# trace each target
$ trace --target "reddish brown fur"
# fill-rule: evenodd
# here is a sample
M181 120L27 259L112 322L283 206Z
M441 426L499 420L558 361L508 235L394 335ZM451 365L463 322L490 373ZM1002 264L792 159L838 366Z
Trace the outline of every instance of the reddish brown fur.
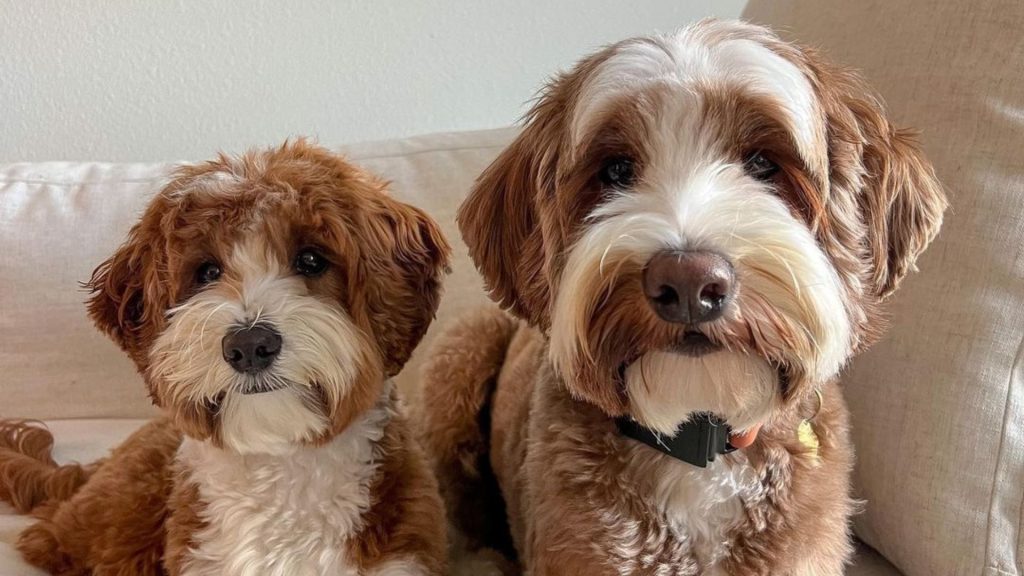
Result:
M607 156L629 152L642 171L642 122L627 119L648 114L644 106L660 97L657 86L610 105L594 140L582 150L572 150L569 123L586 79L625 42L595 54L552 82L530 114L521 134L482 175L458 214L462 233L495 301L525 321L521 325L496 310L481 312L453 326L439 339L425 372L424 434L448 499L449 512L458 527L479 525L486 464L493 465L519 557L531 574L698 574L700 569L692 549L671 534L644 494L671 462L666 456L621 436L610 417L629 412L628 401L614 371L619 365L677 338L676 329L654 319L639 288L640 268L614 270L599 291L600 309L587 328L588 362L567 382L555 374L548 357L552 296L558 292L565 256L598 198L593 192L592 166ZM827 65L815 53L783 43L764 29L742 25L703 29L707 42L740 37L764 44L805 72L827 117L827 157L821 166L804 166L778 122L778 104L706 85L704 115L734 147L721 151L736 160L753 150L763 150L782 167L775 183L783 197L813 232L841 278L853 326L855 354L877 338L884 324L880 306L938 230L946 203L930 166L910 139L890 125L877 98L854 74ZM848 480L853 460L845 405L836 382L812 382L799 365L779 365L784 402L744 454L760 478L761 498L744 502L747 520L731 537L732 547L722 567L729 574L837 574L851 551L847 522L854 509ZM797 440L796 429L807 418L821 443L817 459ZM778 324L783 339L796 339L766 301L750 304L764 320ZM759 355L757 333L715 334ZM477 427L490 394L494 397L488 429ZM453 406L429 398L461 399ZM814 389L824 392L820 411Z
M372 488L373 498L370 509L365 516L367 525L361 539L349 541L349 552L361 570L370 570L382 563L397 556L411 556L421 560L429 574L444 574L446 551L443 523L438 525L438 519L445 516L436 478L427 465L422 449L410 436L410 429L404 417L389 425L381 442L383 453L390 456L383 464Z
M498 520L506 514L503 502L492 497L497 489L488 457L492 430L501 431L501 426L480 427L479 415L491 413L491 390L505 360L506 351L517 324L514 319L504 314L479 314L460 319L440 335L435 348L443 353L431 354L423 371L433 379L424 387L432 392L422 396L420 413L431 424L422 428L424 445L432 457L435 470L450 521L466 536L469 550L478 550L486 546L497 548L508 553L513 552L507 528ZM462 386L458 384L480 377L479 386ZM464 337L469 334L475 335L473 345L467 346Z
M188 559L189 550L196 546L195 535L207 525L201 517L203 506L197 486L188 481L183 471L178 471L174 478L174 485L168 505L176 513L168 517L165 527L166 536L164 540L165 550L163 562L167 574L181 574Z
M58 466L52 458L53 437L39 422L20 420L0 421L0 499L10 502L17 511L23 513L31 512L46 500L66 500L89 478L96 465L83 467L77 464Z
M58 574L179 574L203 525L204 501L174 460L183 435L220 445L216 405L171 402L163 384L149 372L149 351L167 324L166 311L194 294L195 270L209 257L221 258L242 235L258 235L287 262L296 246L317 245L333 263L328 274L306 280L312 292L344 308L359 329L373 341L352 391L336 405L324 397L322 407L333 425L316 443L327 441L378 401L384 377L399 372L433 319L440 295L440 281L448 266L449 247L434 222L421 211L386 196L386 183L321 148L300 141L262 152L250 152L238 160L227 157L178 170L131 231L125 244L95 271L89 285L93 293L88 305L90 316L135 362L156 404L164 408L168 416L145 425L94 467L57 467L48 454L54 440L44 428L10 420L0 425L0 496L41 519L23 533L17 547L29 562ZM394 558L418 559L431 574L442 574L445 563L444 513L436 484L403 416L394 417L386 426L381 461L371 489L372 505L361 533L346 545L358 565L367 568ZM231 194L202 193L219 174L237 177ZM254 228L248 213L272 209L273 215Z

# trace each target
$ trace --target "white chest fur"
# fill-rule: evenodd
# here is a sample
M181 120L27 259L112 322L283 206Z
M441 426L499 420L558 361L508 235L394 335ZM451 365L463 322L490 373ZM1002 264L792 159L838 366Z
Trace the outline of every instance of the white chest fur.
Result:
M203 507L202 517L208 525L195 537L196 544L184 573L189 576L223 575L256 576L356 575L356 568L346 559L345 542L360 531L364 514L370 506L370 489L379 458L378 445L389 417L389 408L379 406L366 414L326 445L319 447L302 447L283 455L241 455L216 448L207 443L186 439L178 451L178 462L197 486Z
M744 502L749 503L761 498L763 489L755 471L740 451L726 457L720 457L706 468L701 468L663 456L655 476L653 499L674 537L689 541L693 552L708 575L717 574L717 566L730 550L729 533L746 519Z

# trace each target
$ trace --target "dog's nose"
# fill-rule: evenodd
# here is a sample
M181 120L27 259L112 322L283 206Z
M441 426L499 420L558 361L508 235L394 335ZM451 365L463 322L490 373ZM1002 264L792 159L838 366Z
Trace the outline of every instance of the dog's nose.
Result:
M237 371L245 373L256 373L269 367L274 361L280 352L282 343L282 338L276 331L264 325L257 325L230 332L222 339L222 351L224 360Z
M720 317L733 294L735 285L735 277L732 265L721 255L708 251L662 251L650 259L643 273L643 288L650 304L659 317L666 321L681 324L697 324L714 320Z

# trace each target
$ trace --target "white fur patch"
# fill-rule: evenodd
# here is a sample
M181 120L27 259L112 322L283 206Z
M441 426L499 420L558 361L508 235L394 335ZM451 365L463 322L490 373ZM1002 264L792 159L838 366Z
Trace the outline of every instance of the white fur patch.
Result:
M231 186L240 184L244 181L240 171L240 166L235 162L228 168L205 173L193 179L188 180L187 183L177 182L165 192L166 197L172 200L181 199L194 194L213 196L225 194Z
M695 555L704 569L703 574L714 575L721 569L718 565L728 554L729 532L746 520L743 502L751 502L760 498L763 488L754 469L750 466L741 451L718 459L705 469L675 461L665 461L657 477L652 500L667 522L670 530L678 538L690 541Z
M598 550L601 555L610 552L618 561L614 568L617 574L628 576L635 574L676 574L668 560L651 562L665 551L665 546L670 540L682 544L680 552L694 557L701 575L724 574L721 565L734 543L731 532L749 521L745 506L764 498L764 489L755 471L742 452L721 456L706 468L700 468L660 454L652 455L650 447L635 445L633 453L626 456L634 463L628 473L651 513L650 522L640 523L617 503L598 511L598 525L609 537L606 542L594 543L595 548L614 543L614 550Z
M333 407L347 394L363 363L366 338L337 303L325 301L310 293L302 278L277 261L254 239L238 244L224 264L224 274L240 279L240 291L225 285L212 285L170 312L169 326L158 338L151 352L150 376L155 380L165 383L169 402L211 402L224 393L220 406L221 437L225 446L243 454L288 452L294 444L318 437L328 427L328 416L314 409L314 384L324 391ZM282 335L282 350L268 371L257 376L239 374L223 359L221 342L228 330L259 323L269 325ZM254 379L283 387L277 391L243 395L239 390Z
M370 488L380 460L379 443L393 411L386 401L391 391L389 382L378 405L325 445L318 447L296 447L287 454L240 454L188 438L181 445L177 457L189 480L197 485L203 506L201 516L208 525L194 537L196 543L184 570L186 576L210 576L228 574L240 576L284 576L333 574L354 576L358 573L345 554L345 542L359 534L363 524L362 517L371 505ZM403 560L389 563L373 573L393 576L421 574L412 563Z
M750 354L725 351L698 357L691 357L665 352L650 352L628 367L626 377L631 404L635 417L647 427L669 436L673 435L681 423L680 418L696 412L711 412L727 416L730 426L737 430L744 430L767 419L776 403L777 377L774 370L762 359Z

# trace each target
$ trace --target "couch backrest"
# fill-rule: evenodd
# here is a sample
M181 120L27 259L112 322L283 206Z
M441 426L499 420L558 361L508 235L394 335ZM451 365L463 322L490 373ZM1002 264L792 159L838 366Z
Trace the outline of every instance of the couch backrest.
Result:
M95 267L116 249L151 197L165 183L170 164L41 163L0 166L0 415L47 419L105 417L143 417L155 414L132 363L108 340L91 326L83 304L87 294L79 287ZM510 129L417 137L405 140L349 146L342 149L351 159L391 180L394 196L426 209L440 224L454 246L453 274L446 281L446 293L428 341L447 317L488 302L480 280L459 237L454 221L455 211L474 179L512 137ZM425 347L421 346L397 380L409 392Z

